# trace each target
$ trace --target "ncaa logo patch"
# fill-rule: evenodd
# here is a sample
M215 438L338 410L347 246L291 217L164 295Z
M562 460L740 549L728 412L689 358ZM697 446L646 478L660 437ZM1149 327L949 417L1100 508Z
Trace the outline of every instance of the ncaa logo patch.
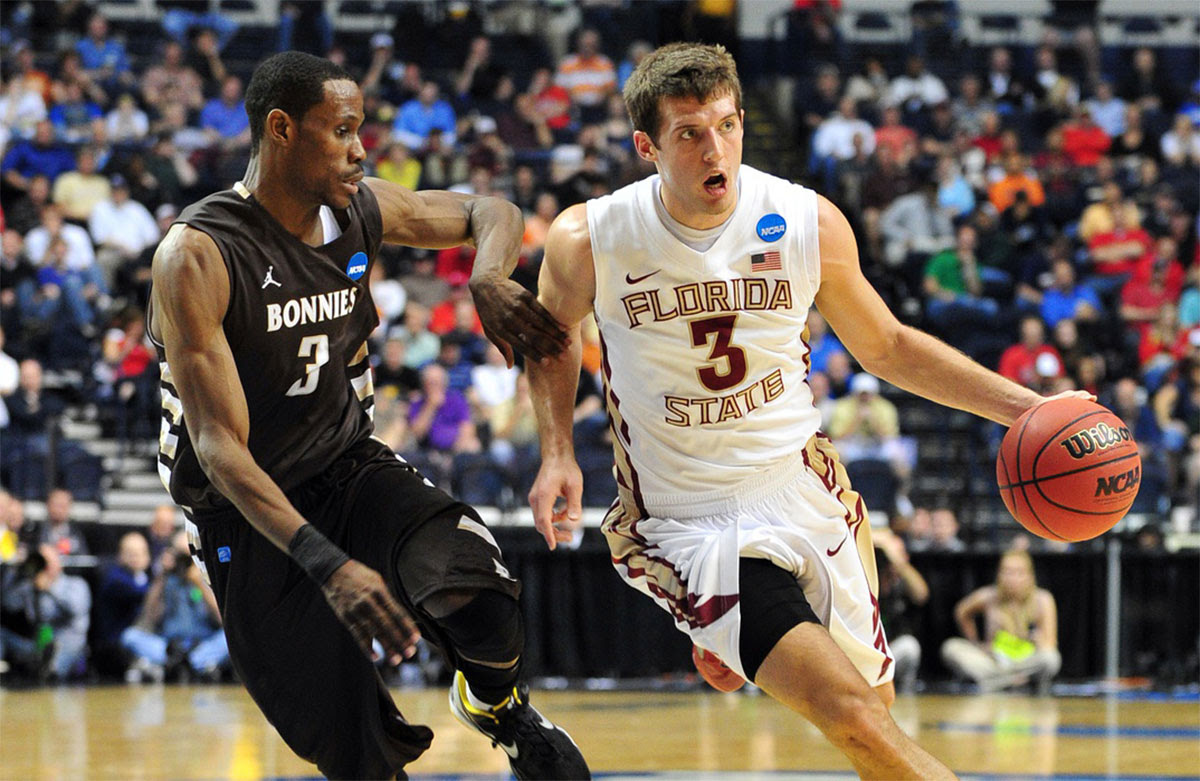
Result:
M350 259L346 269L347 276L354 280L360 279L366 272L368 263L366 252L358 251Z
M785 233L787 229L786 222L782 216L777 213L772 213L764 216L758 221L756 228L757 235L764 241L770 242L774 242L780 239Z

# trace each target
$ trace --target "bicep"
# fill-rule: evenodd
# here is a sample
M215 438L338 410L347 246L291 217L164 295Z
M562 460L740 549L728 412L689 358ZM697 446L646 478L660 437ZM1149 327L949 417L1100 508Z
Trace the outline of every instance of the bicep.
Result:
M856 243L851 227L837 207L819 195L819 229L821 280L815 302L817 307L841 341L858 361L866 366L889 355L903 327L862 273Z
M548 231L543 262L539 272L538 285L538 300L554 318L569 328L575 328L593 308L596 283L590 238L586 215L586 205L580 204L571 207L558 216Z
M445 191L423 191L415 192L385 180L372 178L364 180L376 197L380 209L384 241L408 246L438 249L458 246L470 242L470 216L467 204L471 196Z
M180 398L188 428L198 448L203 437L216 433L225 434L244 444L248 438L249 423L245 398L232 352L224 332L223 321L229 298L229 279L218 249L206 235L175 228L159 248L153 264L153 324L166 353L166 372Z

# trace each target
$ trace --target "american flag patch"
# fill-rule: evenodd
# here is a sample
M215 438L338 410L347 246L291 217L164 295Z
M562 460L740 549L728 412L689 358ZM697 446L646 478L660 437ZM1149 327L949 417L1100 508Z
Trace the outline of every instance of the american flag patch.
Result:
M751 255L751 271L755 272L778 271L782 269L781 255L779 251L768 251L764 253L756 254Z

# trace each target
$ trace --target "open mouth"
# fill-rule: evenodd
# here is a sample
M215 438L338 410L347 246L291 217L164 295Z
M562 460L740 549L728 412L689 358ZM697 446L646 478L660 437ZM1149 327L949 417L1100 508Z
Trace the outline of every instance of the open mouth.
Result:
M725 193L726 189L726 178L724 174L717 173L705 179L703 184L706 191L713 195L721 195Z

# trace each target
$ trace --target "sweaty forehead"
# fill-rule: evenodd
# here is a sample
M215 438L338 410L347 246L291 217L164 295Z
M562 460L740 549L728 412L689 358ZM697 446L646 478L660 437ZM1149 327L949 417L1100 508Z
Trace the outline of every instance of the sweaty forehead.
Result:
M343 79L325 81L324 86L324 92L322 101L314 106L307 112L307 116L326 121L340 121L348 117L357 117L363 114L363 102L361 90L355 82Z

